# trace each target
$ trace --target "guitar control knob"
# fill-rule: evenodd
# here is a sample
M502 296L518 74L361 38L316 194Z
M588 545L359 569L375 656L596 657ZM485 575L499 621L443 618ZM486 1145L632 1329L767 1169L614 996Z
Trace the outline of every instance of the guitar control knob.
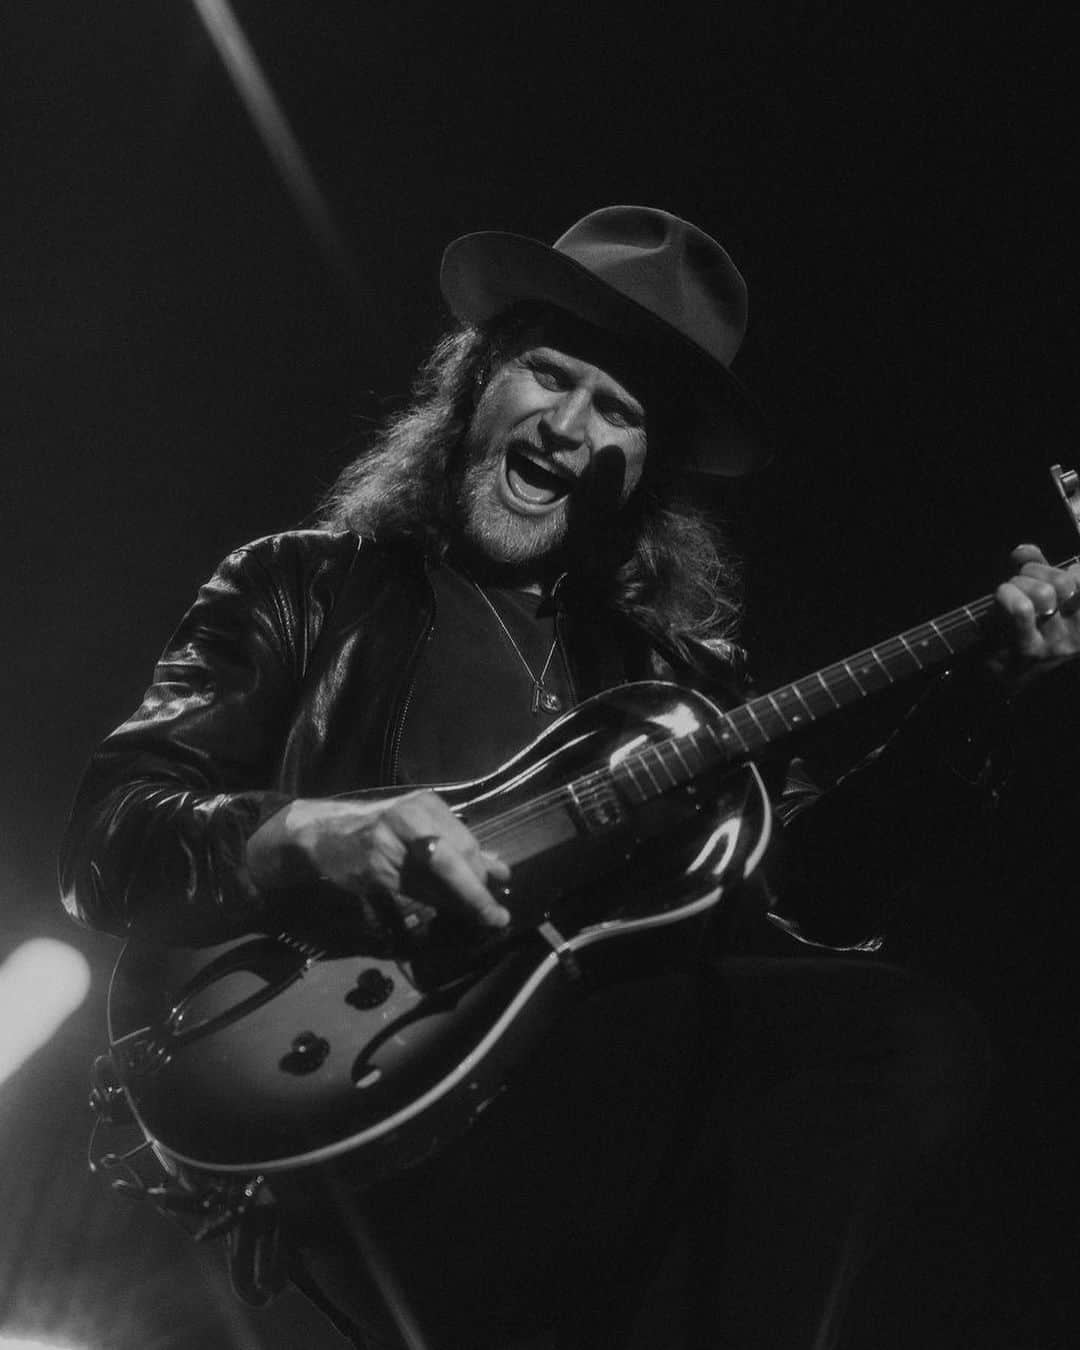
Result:
M294 1074L306 1074L317 1070L324 1062L330 1052L330 1044L326 1039L311 1031L305 1031L295 1036L290 1051L280 1060L280 1067L287 1072Z
M359 1009L372 1009L379 1006L387 1000L394 988L394 980L377 967L368 967L358 974L355 986L346 997L346 1001L352 1006Z

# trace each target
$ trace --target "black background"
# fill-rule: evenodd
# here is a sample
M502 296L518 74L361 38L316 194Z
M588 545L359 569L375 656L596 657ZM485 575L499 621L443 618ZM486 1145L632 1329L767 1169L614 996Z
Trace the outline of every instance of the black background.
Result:
M234 5L348 244L350 266L333 265L301 219L190 4L125 0L77 6L13 0L2 18L3 207L0 216L3 484L0 956L35 932L72 940L92 960L95 994L58 1040L0 1089L5 1188L23 1224L8 1226L0 1326L62 1328L96 1346L292 1345L313 1334L298 1307L241 1325L216 1276L153 1217L124 1209L81 1176L83 1065L102 1040L101 1007L113 945L67 926L56 904L52 859L76 777L93 744L136 703L156 654L199 583L232 545L300 521L345 459L350 436L406 390L413 367L446 323L435 279L443 245L468 229L505 228L551 240L586 211L614 201L657 204L699 223L726 243L749 281L753 327L738 368L772 415L782 452L768 472L715 493L748 564L748 639L765 680L787 679L992 589L1015 542L1035 538L1059 556L1077 548L1046 475L1051 462L1075 466L1077 139L1071 43L1049 7L760 2L737 6L448 6L408 0ZM1074 1069L1072 859L1039 869L1049 841L1074 838L1076 816L1052 806L1016 825L1015 854L1032 856L1033 884L953 895L902 928L895 954L935 972L976 1000L999 1046L999 1089L968 1173L940 1198L953 1239L938 1251L907 1235L914 1304L935 1309L942 1344L1047 1348L1071 1343L1077 1246L1065 1110ZM908 1345L902 1315L861 1343ZM128 1264L124 1281L93 1252L118 1241Z

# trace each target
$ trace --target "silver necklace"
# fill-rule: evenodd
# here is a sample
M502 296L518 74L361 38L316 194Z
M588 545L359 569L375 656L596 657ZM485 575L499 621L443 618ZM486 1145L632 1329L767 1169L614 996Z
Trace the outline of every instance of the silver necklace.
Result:
M557 636L553 636L552 642L539 675L535 674L509 629L493 603L476 581L466 571L465 575L490 610L507 640L527 673L533 687L531 709L534 714L540 711L550 714L562 712L562 701L556 692L545 687L545 680L557 647Z

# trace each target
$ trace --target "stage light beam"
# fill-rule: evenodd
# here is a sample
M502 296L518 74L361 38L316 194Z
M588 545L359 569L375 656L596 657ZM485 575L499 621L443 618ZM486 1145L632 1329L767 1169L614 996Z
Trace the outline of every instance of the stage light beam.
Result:
M79 1350L79 1348L69 1345L62 1345L56 1342L18 1336L11 1336L0 1333L0 1350Z
M0 967L0 1085L13 1074L25 1061L51 1038L65 1020L85 999L90 987L90 968L85 958L75 947L49 938L35 938L20 945Z
M353 293L360 292L360 281L352 255L310 167L304 152L260 65L253 49L226 0L192 0L197 12L288 191L329 264Z

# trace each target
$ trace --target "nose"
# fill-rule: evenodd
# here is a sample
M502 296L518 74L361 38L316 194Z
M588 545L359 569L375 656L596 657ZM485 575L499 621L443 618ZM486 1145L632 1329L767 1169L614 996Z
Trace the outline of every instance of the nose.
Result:
M588 389L567 389L544 411L539 422L539 428L544 447L547 452L576 450L587 442L591 402Z

